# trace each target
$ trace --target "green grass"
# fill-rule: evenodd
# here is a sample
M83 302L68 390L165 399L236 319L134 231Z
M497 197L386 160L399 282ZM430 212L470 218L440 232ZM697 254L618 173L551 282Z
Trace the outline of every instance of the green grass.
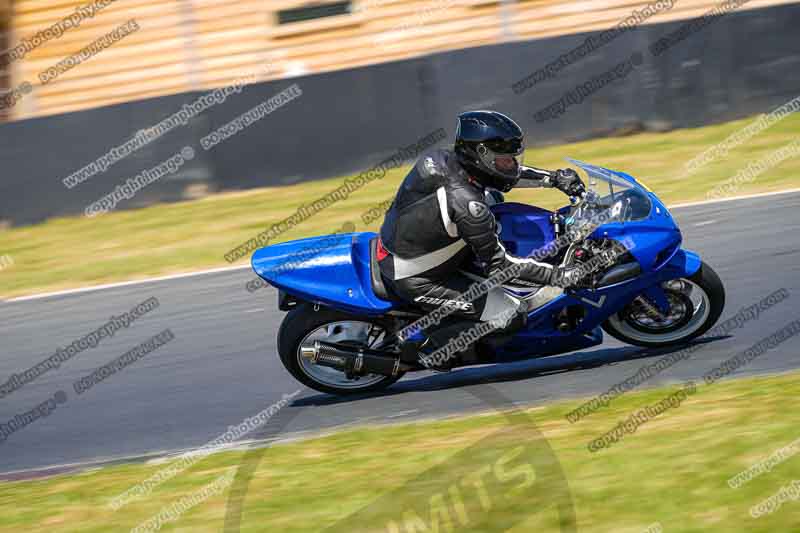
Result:
M796 531L800 522L800 501L787 501L775 513L755 520L749 516L749 509L800 476L800 457L791 458L736 490L728 487L726 480L800 437L800 416L794 410L800 390L800 379L794 374L729 381L703 387L678 407L665 412L605 451L589 453L586 442L608 431L637 408L654 404L676 388L664 388L631 393L615 401L612 405L571 426L564 417L578 402L563 402L526 411L528 418L519 423L494 413L440 421L350 430L324 437L265 448L243 501L243 532L269 531L294 532L317 531L330 524L339 524L335 531L390 531L386 524L411 509L428 521L431 500L440 511L435 497L458 483L468 523L461 531L500 532L515 524L511 531L557 531L557 515L548 504L557 487L543 461L526 470L523 466L544 456L539 431L552 449L568 482L580 532L640 532L655 521L674 532ZM165 465L127 465L40 480L0 483L0 531L97 532L129 530L178 499L205 486L227 470L243 463L244 451L217 453L155 489L154 493L115 512L105 506L110 499ZM190 509L164 530L193 532L222 531L228 491ZM499 457L507 458L505 480L488 474L477 479L476 472L496 467ZM475 480L482 479L492 505L488 519L478 495ZM351 514L366 508L358 520L345 521ZM455 507L449 505L450 520L456 520ZM521 449L528 455L514 455Z
M245 192L221 194L202 199L132 211L115 212L92 219L77 217L55 219L36 226L0 230L0 256L7 254L13 258L14 265L0 270L0 298L229 265L223 258L226 252L293 213L298 206L324 195L342 183L342 177L285 187L257 189ZM752 118L715 126L659 134L649 133L532 149L526 155L528 164L551 168L563 167L567 156L626 171L642 179L668 203L705 199L706 193L716 185L730 178L747 163L763 156L797 138L800 127L800 116L791 116L732 151L728 157L704 167L693 176L683 176L683 163L750 122ZM347 221L354 222L358 230L377 229L380 220L365 228L359 216L370 207L392 197L408 167L390 171L384 179L370 183L349 197L308 219L280 237L277 241L333 232ZM741 188L737 194L796 188L800 171L800 157L786 161ZM551 207L564 203L563 196L551 191L523 190L510 194L509 199Z

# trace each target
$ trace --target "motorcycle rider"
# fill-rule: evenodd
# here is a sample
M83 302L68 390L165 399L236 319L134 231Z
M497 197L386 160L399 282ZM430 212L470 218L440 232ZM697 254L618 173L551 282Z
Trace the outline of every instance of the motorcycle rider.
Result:
M579 285L581 272L575 268L562 268L509 254L499 240L496 221L488 206L507 192L517 185L528 187L554 187L572 197L585 193L585 186L573 169L551 171L523 166L524 136L520 127L509 117L494 111L471 111L459 115L453 150L438 149L423 155L402 182L381 228L378 249L379 266L386 285L399 297L427 309L447 305L453 316L461 320L428 333L436 345L442 345L456 330L465 328L465 322L487 321L515 313L515 317L501 331L507 337L524 326L531 304L514 297L498 287L468 303L459 298L478 278L463 269L473 255L479 263L484 276L490 277L512 266L516 266L516 276L505 283L510 285L543 287L540 292L550 293L535 308L562 293L562 289Z

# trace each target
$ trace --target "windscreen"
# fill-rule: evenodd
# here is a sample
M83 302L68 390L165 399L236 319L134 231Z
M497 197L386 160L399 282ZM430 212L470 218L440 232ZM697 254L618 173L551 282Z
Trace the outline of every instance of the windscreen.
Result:
M584 217L593 212L603 210L607 212L613 221L622 222L641 220L649 217L652 207L648 193L638 184L634 181L626 179L605 168L570 159L568 161L583 170L587 176L586 184L588 193L584 210L579 216Z

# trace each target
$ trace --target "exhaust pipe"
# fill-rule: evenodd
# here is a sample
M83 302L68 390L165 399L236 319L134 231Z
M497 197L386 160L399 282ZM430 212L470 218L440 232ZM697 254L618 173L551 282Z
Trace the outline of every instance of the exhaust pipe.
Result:
M410 369L407 365L403 365L398 358L387 356L380 352L361 348L345 347L317 340L311 345L301 346L300 353L302 357L317 365L326 366L353 375L377 374L395 377L402 371Z

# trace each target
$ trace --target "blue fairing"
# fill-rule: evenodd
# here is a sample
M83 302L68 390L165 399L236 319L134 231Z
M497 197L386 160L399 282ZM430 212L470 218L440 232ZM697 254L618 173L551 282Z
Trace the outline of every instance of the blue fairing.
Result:
M690 277L699 271L702 265L702 260L698 254L687 250L679 249L664 269L670 271L673 275L668 279L674 279L680 277Z
M508 252L519 257L528 257L534 251L543 247L555 239L551 220L552 212L541 208L518 203L506 202L491 207L500 228L500 239Z
M304 239L273 245L257 250L252 257L252 267L259 276L272 285L302 300L327 305L352 312L368 314L382 314L393 308L393 304L377 298L371 289L369 241L376 234L367 232L330 235Z
M633 185L638 191L649 199L650 205L649 212L642 213L640 219L605 224L597 229L592 235L593 238L610 238L621 242L634 243L630 252L639 263L644 272L657 271L669 263L674 255L679 251L682 240L682 235L670 212L656 195L648 191L634 178L628 174L571 160L583 168L592 168L619 178Z
M692 252L679 250L668 263L657 271L642 275L626 281L594 290L581 290L577 292L563 295L530 313L526 329L518 333L512 340L496 352L498 362L505 362L529 358L533 352L538 356L548 355L586 348L600 344L603 337L599 327L607 318L621 310L637 295L656 289L660 289L661 282L673 279L689 277L699 270L701 262L699 256ZM558 331L554 326L553 318L567 306L582 306L586 313L581 327L576 330L565 333Z

